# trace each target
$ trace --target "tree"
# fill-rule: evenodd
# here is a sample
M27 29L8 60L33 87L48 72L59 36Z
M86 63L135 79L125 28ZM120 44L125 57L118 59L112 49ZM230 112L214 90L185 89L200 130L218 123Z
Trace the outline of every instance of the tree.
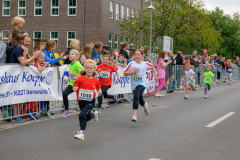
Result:
M193 0L190 4L183 0L153 0L153 4L155 8L153 11L153 47L156 47L158 44L159 49L162 49L162 36L168 36L173 37L174 41L174 47L177 51L180 47L184 53L190 53L194 50L202 51L205 47L211 52L216 51L219 46L220 34L212 27L212 23L208 14L205 14L206 10L202 9L204 5L197 0ZM139 33L139 15L135 15L135 18L130 18L129 20L125 20L120 26L122 35L127 35L132 38L137 38ZM143 31L144 33L144 37L143 41L145 46L149 46L150 20L150 10L145 8L144 13L144 26ZM144 4L147 6L150 4L146 3Z

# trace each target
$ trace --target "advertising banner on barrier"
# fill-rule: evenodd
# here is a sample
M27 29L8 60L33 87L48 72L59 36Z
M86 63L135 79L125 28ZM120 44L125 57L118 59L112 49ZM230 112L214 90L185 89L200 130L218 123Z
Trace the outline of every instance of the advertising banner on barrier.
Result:
M57 68L53 67L49 67L45 69L42 73L39 73L36 67L32 66L26 67L27 66L13 65L8 65L6 66L0 66L0 104L1 106L5 105L21 103L28 102L41 101L45 101L56 100L58 97L58 85Z
M147 86L144 92L144 96L154 94L156 93L157 83L155 79L154 80L155 75L152 70L147 70L146 75L147 73Z
M130 79L130 78L128 75L127 77L123 75L125 68L119 67L118 69L119 75L121 79L121 82L118 82L117 77L118 76L114 73L113 72L112 79L113 79L111 88L106 92L109 94L113 94L111 95L118 94L132 93ZM67 81L69 74L68 76L69 67L68 65L64 65L59 67L60 75L60 80L59 97L58 95L59 100L62 100L62 93L68 85L69 82ZM68 97L69 100L75 100L76 98L76 94L75 92L71 94ZM97 76L96 78L98 78Z

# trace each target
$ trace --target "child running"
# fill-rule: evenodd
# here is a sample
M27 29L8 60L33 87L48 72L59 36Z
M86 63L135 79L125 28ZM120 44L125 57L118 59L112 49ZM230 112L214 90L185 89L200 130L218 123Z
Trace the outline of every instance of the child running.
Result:
M189 88L191 85L192 90L195 91L195 79L196 75L194 71L190 68L190 64L188 62L185 67L186 69L185 71L185 75L183 79L183 81L184 83L186 79L186 96L184 96L185 99L189 99Z
M95 90L97 90L99 96L101 96L102 92L101 91L101 87L99 81L95 78L96 74L95 69L96 71L96 62L93 60L89 59L85 61L84 66L85 69L80 71L79 76L73 85L73 91L76 92L77 96L77 100L81 111L79 115L80 129L80 133L78 130L78 134L74 135L74 138L81 140L84 140L84 135L87 123L87 121L94 119L97 123L98 119L98 114L96 111L92 111L95 105L95 98L96 94Z
M102 95L98 97L98 107L97 111L100 115L101 114L102 96L103 94L104 96L104 98L113 98L115 102L116 103L117 103L117 99L116 96L110 95L107 94L107 91L110 87L111 89L112 79L112 73L115 72L117 76L119 82L121 82L121 80L118 72L114 66L110 65L109 66L110 56L107 54L106 53L103 57L103 64L98 65L96 70L98 71L97 74L97 76L100 72L99 81L101 86L102 94Z
M201 83L202 83L204 79L205 90L204 88L205 95L204 97L206 100L207 96L207 89L208 91L210 90L212 85L214 81L214 74L209 70L211 70L211 66L209 65L207 65L203 74L203 77Z
M143 51L139 49L136 49L134 57L135 57L135 61L129 63L125 71L124 72L124 76L130 76L131 74L131 85L134 95L133 100L134 98L133 107L133 115L132 120L133 122L137 122L137 115L139 103L144 109L145 116L149 114L148 104L144 102L143 97L143 93L147 84L146 73L147 69L152 69L155 75L155 78L154 78L158 83L158 75L154 66L150 63L143 61L142 62L143 56Z
M229 67L228 65L227 70L228 76L229 84L230 86L231 82L232 73L234 70L233 64L230 59L229 61L228 59Z
M76 74L80 72L83 68L84 69L82 65L81 65L79 61L77 61L79 57L79 52L77 50L73 49L72 49L69 54L69 59L71 62L69 65L69 72L68 72L69 74L68 81L70 81L69 84L63 92L63 101L65 108L65 110L63 114L62 113L62 117L68 117L66 116L70 115L69 108L68 95L74 92L73 89L73 85L76 80Z

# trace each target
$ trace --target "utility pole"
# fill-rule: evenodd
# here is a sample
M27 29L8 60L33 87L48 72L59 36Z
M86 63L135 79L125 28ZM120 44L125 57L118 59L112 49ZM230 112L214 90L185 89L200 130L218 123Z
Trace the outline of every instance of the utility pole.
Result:
M143 46L142 42L143 40L143 6L144 2L143 1L145 0L141 0L140 16L140 20L139 35L139 46Z

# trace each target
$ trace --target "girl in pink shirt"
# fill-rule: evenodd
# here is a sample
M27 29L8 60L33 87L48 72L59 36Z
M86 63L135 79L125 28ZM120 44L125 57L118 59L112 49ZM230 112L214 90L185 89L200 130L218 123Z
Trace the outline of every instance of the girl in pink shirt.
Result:
M161 52L160 50L159 56L157 62L157 70L159 82L158 85L157 93L155 95L156 97L163 96L165 95L161 95L161 90L165 85L165 69L169 63L170 64L173 61L169 60L168 60L167 64L165 61L164 63L164 57L165 59L166 52L162 50Z

